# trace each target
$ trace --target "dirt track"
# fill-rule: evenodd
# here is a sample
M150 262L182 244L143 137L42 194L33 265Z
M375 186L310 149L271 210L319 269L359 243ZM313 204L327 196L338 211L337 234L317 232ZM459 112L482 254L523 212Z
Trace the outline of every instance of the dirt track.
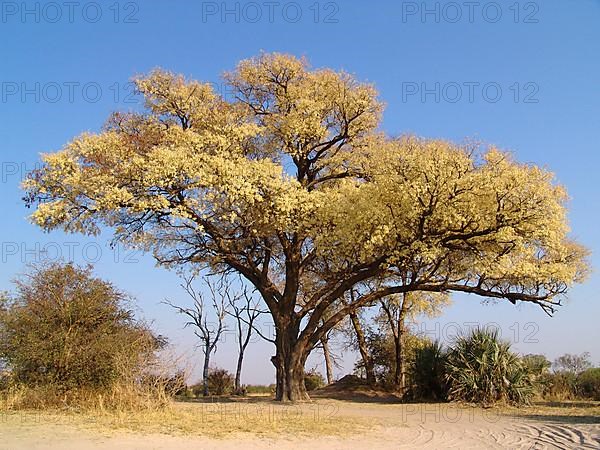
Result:
M365 424L372 424L368 430L353 434L340 436L300 437L289 435L280 435L276 437L258 437L253 434L237 434L218 439L199 436L173 436L161 434L145 435L121 432L104 435L98 432L84 431L74 425L19 420L17 415L0 420L0 450L41 449L93 450L100 449L163 449L168 450L224 448L228 449L241 448L256 449L265 448L292 449L309 448L313 450L359 448L364 449L401 448L423 448L430 449L449 448L472 449L596 449L600 448L600 419L595 416L525 416L517 418L478 408L462 408L446 404L424 404L406 405L320 400L316 404L328 411L327 416L334 420L338 418L351 418Z

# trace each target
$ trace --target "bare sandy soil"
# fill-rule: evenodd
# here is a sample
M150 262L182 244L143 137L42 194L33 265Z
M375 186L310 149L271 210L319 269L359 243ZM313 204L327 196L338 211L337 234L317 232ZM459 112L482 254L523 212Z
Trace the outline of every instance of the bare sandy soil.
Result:
M163 449L167 450L200 449L259 449L266 448L289 449L381 449L385 448L408 449L416 448L435 449L445 448L476 449L600 449L600 418L597 407L577 410L577 414L567 413L564 406L533 408L518 411L474 408L445 404L398 404L321 399L312 403L289 407L269 404L271 425L268 433L252 430L248 432L237 431L217 437L203 437L202 423L211 427L221 426L227 429L231 414L223 414L223 408L231 408L231 403L213 403L208 411L202 404L180 405L197 414L218 414L217 422L199 421L198 430L192 435L107 430L64 418L51 420L30 414L0 414L0 450L39 449L93 450L98 449ZM287 429L277 430L276 415L289 412L296 414L334 427L316 428L311 434L292 432ZM339 422L339 433L334 429Z

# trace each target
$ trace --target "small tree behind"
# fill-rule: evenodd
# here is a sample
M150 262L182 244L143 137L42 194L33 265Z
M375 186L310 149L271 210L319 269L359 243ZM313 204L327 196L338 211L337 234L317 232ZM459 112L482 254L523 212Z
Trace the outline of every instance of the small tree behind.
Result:
M569 372L576 375L592 367L590 360L590 356L589 352L585 352L579 355L575 354L565 354L557 358L553 363L553 367L556 372Z
M551 362L547 359L545 355L537 354L529 354L522 356L521 361L529 371L531 373L535 376L538 377L546 374L551 366Z
M373 357L370 352L366 337L370 330L368 326L364 326L361 320L361 313L365 308L350 311L348 317L348 322L340 327L346 338L346 347L350 349L358 350L361 356L361 362L357 364L357 367L364 369L366 380L369 385L374 385L376 380ZM351 289L348 294L349 300L345 298L344 300L346 303L355 301L355 292Z
M580 395L585 398L590 398L597 401L600 401L600 368L590 368L580 373L577 379L577 385Z
M325 381L321 373L316 370L316 367L308 371L305 371L304 376L304 383L307 391L312 391L320 388L325 385Z
M332 331L329 331L321 338L320 343L320 348L322 349L326 370L326 381L328 385L334 382L334 378L333 371L334 366L340 366L336 361L336 359L332 352L330 343Z
M225 369L213 368L209 370L208 380L209 392L213 395L221 396L223 395L230 394L234 386L234 377Z
M206 311L206 301L204 295L194 288L194 276L184 277L184 282L180 285L193 301L193 307L183 307L173 304L170 300L165 300L164 303L170 306L180 313L186 316L189 320L185 323L184 327L194 327L194 333L201 341L200 345L204 354L203 371L203 396L209 396L209 367L211 354L215 352L217 344L220 340L222 335L225 330L226 302L230 295L229 290L230 286L222 280L220 283L214 283L207 276L203 279L210 293L210 300L214 313L212 316Z
M250 295L245 287L240 294L232 294L230 289L226 290L229 308L227 313L235 318L237 330L238 354L234 386L234 392L237 394L241 393L241 374L245 352L253 333L256 319L265 312L259 309L259 302Z
M380 306L381 312L378 318L378 322L381 328L390 333L394 344L394 363L393 384L396 389L404 395L407 389L406 380L406 366L405 337L407 333L407 322L420 314L430 317L434 317L440 313L442 307L449 303L449 295L442 293L437 293L421 292L417 291L403 294L390 296L380 299Z

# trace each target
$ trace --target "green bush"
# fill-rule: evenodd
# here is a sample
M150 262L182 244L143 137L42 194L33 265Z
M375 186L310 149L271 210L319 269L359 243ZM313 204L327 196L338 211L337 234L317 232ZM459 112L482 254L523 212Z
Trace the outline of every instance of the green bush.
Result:
M544 398L544 392L550 379L549 367L551 367L551 363L544 355L534 354L528 354L521 357L521 362L528 372L529 372L532 383L535 396L542 399Z
M489 405L499 401L505 401L516 404L529 403L533 393L532 382L530 375L518 356L510 351L510 343L499 340L498 330L475 329L470 335L458 337L454 345L449 352L446 367L447 373L446 377L449 384L449 399L485 404Z
M305 372L304 380L305 386L307 391L311 391L323 387L325 384L325 380L321 373L317 372L316 369L312 369L312 370Z
M247 385L246 388L246 392L249 394L274 394L276 389L275 383L270 385Z
M214 368L209 370L208 379L208 386L210 394L219 396L223 395L227 395L231 394L234 388L234 376L226 370L218 368Z
M388 389L395 389L394 376L396 365L396 355L393 335L387 332L378 330L369 330L367 337L367 343L370 354L373 361L376 379L379 385ZM407 385L416 383L418 384L421 374L417 377L413 377L414 366L417 355L421 350L431 344L430 340L407 331L402 338L404 371L407 376ZM360 373L364 368L362 359L355 365L355 373Z
M409 370L411 386L411 396L415 399L442 400L447 397L447 383L445 377L445 370L446 356L440 343L436 341L426 343L421 347L415 349L413 361Z
M578 395L577 390L577 377L574 373L566 371L560 371L562 372L546 373L541 376L538 381L543 399L559 401L576 399Z
M588 398L595 400L600 400L600 368L590 368L581 373L577 378L576 382L579 394L583 397Z
M533 376L540 376L547 372L551 366L551 362L543 355L535 354L528 354L521 357L521 362Z
M129 299L111 284L92 276L91 267L81 268L68 264L55 263L35 268L28 275L17 282L17 291L14 296L0 298L0 358L9 370L15 383L31 386L51 386L59 392L82 388L89 389L106 389L126 376L133 378L142 374L154 359L155 351L165 343L154 336L144 324L136 320L129 306Z

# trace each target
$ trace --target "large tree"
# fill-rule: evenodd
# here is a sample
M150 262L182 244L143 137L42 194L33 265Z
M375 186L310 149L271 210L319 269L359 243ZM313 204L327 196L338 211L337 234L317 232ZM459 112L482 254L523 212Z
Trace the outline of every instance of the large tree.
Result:
M552 174L535 166L516 163L509 155L493 148L481 153L444 141L412 138L390 139L377 130L382 109L375 89L348 74L327 69L310 69L304 60L281 54L265 54L242 62L224 78L235 98L226 100L214 92L210 85L159 70L136 80L138 90L145 97L145 110L140 113L118 113L111 116L102 132L78 136L58 152L44 155L44 165L25 182L27 204L38 206L31 219L46 230L60 228L70 232L97 233L103 225L114 229L116 239L152 251L159 262L167 266L191 265L240 273L259 291L275 321L277 399L296 400L308 398L302 381L305 359L326 332L350 312L386 296L413 291L470 293L493 298L536 303L551 313L571 284L579 280L586 270L585 251L568 238L564 189L554 184ZM353 302L340 301L351 288L358 294Z

